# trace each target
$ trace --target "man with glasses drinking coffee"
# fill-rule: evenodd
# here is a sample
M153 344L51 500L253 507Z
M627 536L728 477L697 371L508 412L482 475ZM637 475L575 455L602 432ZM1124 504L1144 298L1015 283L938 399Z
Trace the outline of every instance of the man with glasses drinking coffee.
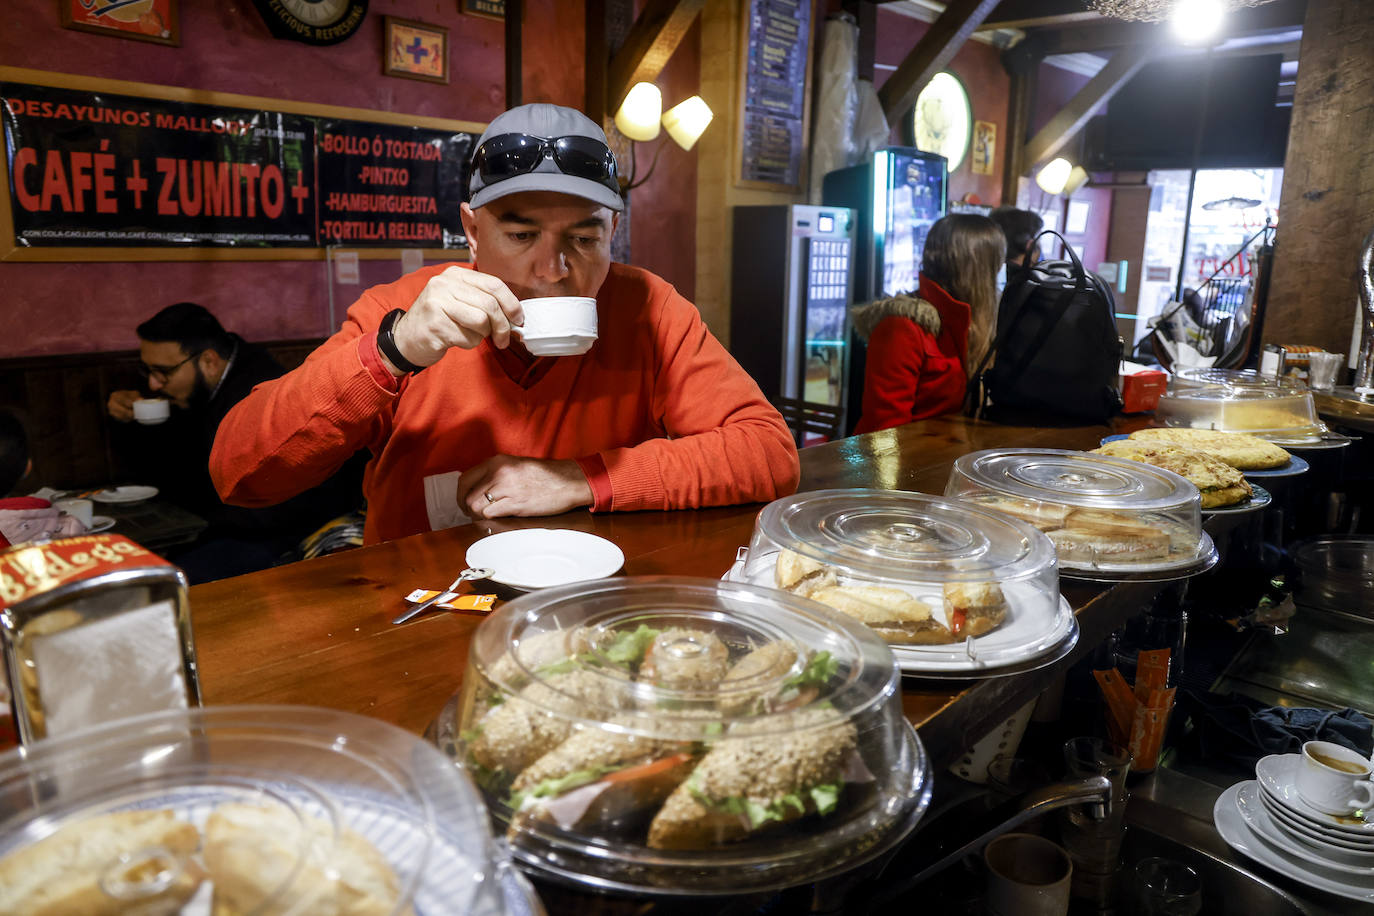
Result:
M520 106L495 118L480 138L461 217L474 263L431 266L367 291L351 306L342 328L299 368L255 390L224 419L211 459L212 474L226 502L268 506L321 479L357 448L372 452L364 485L369 507L365 539L370 543L484 518L553 515L584 506L596 511L689 508L773 499L794 491L800 473L795 446L781 417L703 323L696 309L657 275L610 261L610 241L623 208L614 159L601 129L578 111L550 104ZM535 309L563 334L558 351L534 346Z
M266 349L225 330L213 313L196 303L182 302L166 307L138 326L140 369L149 393L170 403L172 410L160 414L155 423L135 416L135 403L149 400L143 391L115 390L107 400L107 413L119 423L111 442L127 464L138 469L139 482L156 484L162 496L206 520L208 528L195 543L168 556L181 566L193 583L248 572L274 565L320 524L359 505L356 489L361 478L361 461L355 461L334 480L283 505L271 508L248 509L221 502L208 472L210 450L222 418L258 384L281 375L285 370Z

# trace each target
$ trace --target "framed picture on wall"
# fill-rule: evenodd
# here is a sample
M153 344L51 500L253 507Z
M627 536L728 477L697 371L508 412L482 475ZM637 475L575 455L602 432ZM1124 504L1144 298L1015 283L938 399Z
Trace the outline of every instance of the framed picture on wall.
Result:
M972 170L975 175L992 175L994 171L996 140L996 123L980 120L975 122L972 146Z
M174 46L180 46L180 30L178 14L178 0L58 0L62 25L67 28L110 36L134 39Z
M383 49L384 73L388 75L448 84L449 78L447 28L422 22L386 16L384 22L384 44Z
M503 20L505 15L505 0L460 0L461 11L466 14L487 18Z

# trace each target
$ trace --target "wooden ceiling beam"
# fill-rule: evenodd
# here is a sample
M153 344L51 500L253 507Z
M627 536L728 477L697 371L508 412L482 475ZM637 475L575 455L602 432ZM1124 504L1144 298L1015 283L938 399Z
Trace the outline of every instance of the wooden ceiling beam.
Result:
M704 5L705 0L648 0L622 46L608 65L606 111L610 114L616 113L632 86L641 81L655 81Z
M1017 161L1027 169L1054 156L1068 143L1091 117L1095 109L1110 99L1155 53L1155 49L1147 46L1134 46L1116 51L1106 65L1066 103L1064 107L1027 143Z
M980 27L980 31L1003 29L1022 29L1053 26L1062 26L1101 21L1101 15L1088 9L1085 0L1002 0Z
M997 4L999 0L950 0L945 9L880 89L877 93L888 120L892 122L913 106L920 92L935 74L944 68Z

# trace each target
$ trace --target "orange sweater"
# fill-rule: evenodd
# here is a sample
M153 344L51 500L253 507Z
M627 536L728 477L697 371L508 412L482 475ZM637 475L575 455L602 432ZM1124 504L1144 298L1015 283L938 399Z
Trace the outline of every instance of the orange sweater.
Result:
M450 349L436 364L397 383L375 370L375 330L388 310L409 307L429 279L450 265L431 266L365 292L350 308L343 327L293 372L259 386L222 421L210 460L210 472L225 503L247 506L272 505L321 482L360 447L372 451L363 482L368 508L365 538L368 544L430 530L424 479L467 469L495 455L579 460L594 488L594 510L677 509L771 500L794 491L799 479L798 456L788 429L754 383L707 329L696 309L665 281L643 270L614 263L598 294L599 339L586 355L533 359L517 344L502 352L486 341L472 350Z

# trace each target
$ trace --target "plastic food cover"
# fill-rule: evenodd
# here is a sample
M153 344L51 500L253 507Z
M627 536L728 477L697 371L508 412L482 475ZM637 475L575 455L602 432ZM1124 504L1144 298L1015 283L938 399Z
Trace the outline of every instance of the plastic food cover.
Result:
M668 895L757 891L799 884L847 870L889 848L909 832L923 812L930 792L925 752L902 712L892 652L876 635L820 605L773 590L712 580L664 577L601 580L535 592L512 601L477 628L462 689L442 711L434 729L438 744L472 773L520 863L548 877L603 888Z
M1169 393L1160 399L1157 414L1166 425L1246 433L1277 441L1298 440L1319 436L1327 430L1316 414L1311 392L1285 381L1246 371L1209 369L1186 370L1172 380Z
M730 577L812 598L860 620L893 645L904 670L946 666L940 649L952 650L951 662L961 656L996 665L1040 654L1065 635L1057 625L1071 622L1071 611L1061 615L1056 554L1052 541L1030 524L965 500L900 491L854 488L799 493L770 503L760 514L747 552ZM932 664L921 666L923 653Z
M1056 449L993 449L971 453L956 460L945 491L1024 520L1047 533L1057 550L1061 569L1065 575L1098 580L1142 579L1160 581L1196 574L1214 565L1218 557L1210 537L1201 528L1200 493L1192 483L1169 471L1129 460Z
M436 914L542 913L542 909L490 836L486 813L467 778L425 741L386 723L340 712L292 706L224 706L150 714L43 741L0 758L0 912L250 913Z

